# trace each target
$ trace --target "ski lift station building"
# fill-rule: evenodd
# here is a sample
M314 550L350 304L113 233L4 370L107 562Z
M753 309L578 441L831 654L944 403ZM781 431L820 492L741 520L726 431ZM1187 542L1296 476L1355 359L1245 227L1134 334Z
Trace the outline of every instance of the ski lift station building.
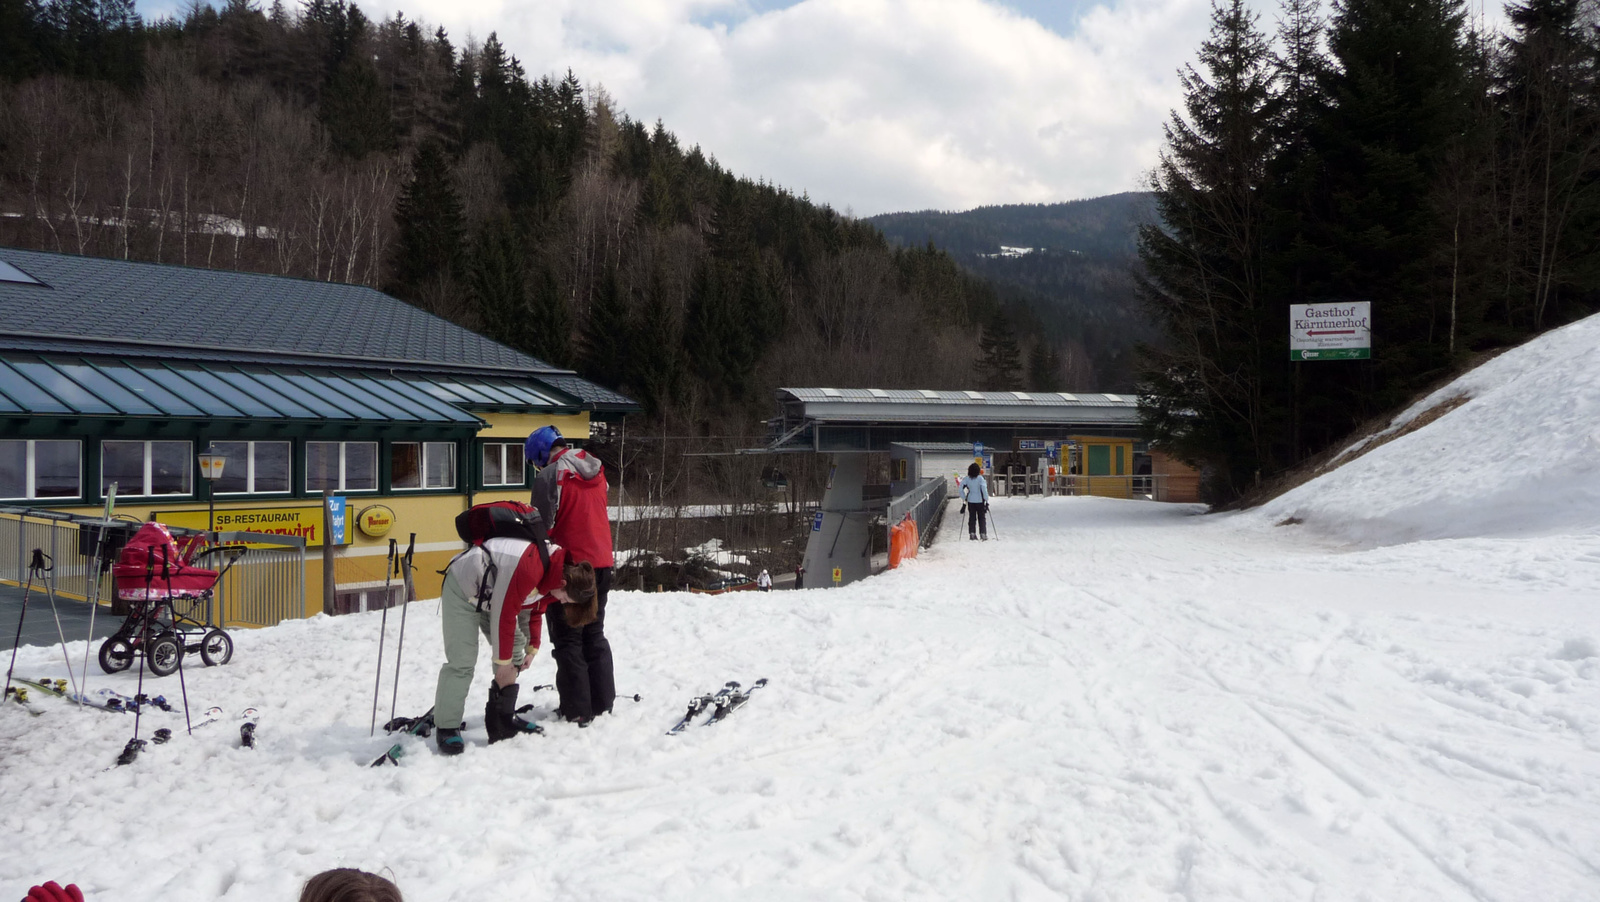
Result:
M524 438L548 424L580 442L637 407L632 400L366 286L0 248L0 580L20 582L34 546L67 560L66 516L104 519L111 487L116 484L114 516L202 530L213 527L267 549L276 540L301 571L278 567L274 581L298 584L301 609L251 614L237 607L224 618L248 625L327 610L342 613L382 605L390 538L403 550L413 532L418 597L437 595L442 567L461 547L453 517L476 502L527 498L532 469L523 460ZM81 562L62 567L64 591L88 593ZM322 562L333 548L335 596L324 605ZM202 479L200 454L222 455L223 471L215 480ZM336 498L331 542L322 516L324 490Z
M1138 473L1134 456L1149 453L1141 441L1136 398L1127 395L1100 393L784 388L777 391L778 416L769 422L768 452L828 454L832 459L828 489L812 524L804 563L809 585L844 584L871 574L871 525L881 519L890 529L908 515L917 521L922 535L929 535L928 522L953 486L951 477L979 458L996 488L1006 492L1092 494L1128 498L1138 493L1159 500L1193 500L1187 497L1163 497L1171 482L1164 477ZM889 484L868 485L867 456L873 452L889 455ZM1158 459L1156 468L1172 462Z

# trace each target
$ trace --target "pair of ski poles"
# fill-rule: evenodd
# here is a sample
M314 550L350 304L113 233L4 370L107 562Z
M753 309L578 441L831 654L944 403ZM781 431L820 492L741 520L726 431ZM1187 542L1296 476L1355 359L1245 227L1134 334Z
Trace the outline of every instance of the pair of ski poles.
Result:
M386 631L387 614L392 598L391 592L393 576L402 572L404 596L398 646L396 651L390 721L394 719L397 702L398 686L403 650L406 615L410 600L412 583L412 567L416 534L412 532L406 552L399 556L396 539L390 539L386 567L384 605L380 628L380 639L370 734L375 736L377 712L381 688L382 663Z

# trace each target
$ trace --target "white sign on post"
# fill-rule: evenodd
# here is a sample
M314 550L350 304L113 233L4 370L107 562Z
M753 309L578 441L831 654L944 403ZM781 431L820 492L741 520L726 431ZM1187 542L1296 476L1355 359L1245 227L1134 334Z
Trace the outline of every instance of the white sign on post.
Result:
M1290 305L1290 345L1292 361L1313 360L1362 360L1371 358L1370 302L1352 302Z

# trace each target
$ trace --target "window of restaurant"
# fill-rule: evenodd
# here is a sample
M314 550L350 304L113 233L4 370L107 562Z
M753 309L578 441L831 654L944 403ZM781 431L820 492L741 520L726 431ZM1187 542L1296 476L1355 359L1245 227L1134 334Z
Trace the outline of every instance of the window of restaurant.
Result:
M111 484L116 482L119 497L142 497L192 495L192 443L185 441L144 441L104 440L101 445L101 493L107 493Z
M311 493L326 490L350 492L376 491L378 487L377 442L306 442L306 490Z
M82 497L81 456L81 442L69 440L2 440L0 444L0 500L72 499Z

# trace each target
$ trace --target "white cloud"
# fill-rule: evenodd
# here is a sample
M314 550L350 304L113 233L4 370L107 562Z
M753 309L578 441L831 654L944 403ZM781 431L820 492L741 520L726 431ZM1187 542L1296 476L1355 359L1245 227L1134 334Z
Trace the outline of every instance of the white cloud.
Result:
M739 0L542 0L532 3L423 1L406 12L447 27L459 42L468 32L481 41L492 29L533 74L573 71L587 84L602 83L627 113L648 123L660 118L687 145L698 144L737 174L768 180L860 215L919 208L961 209L991 203L1056 201L1134 189L1155 158L1162 121L1178 100L1175 70L1192 56L1208 24L1207 0L1123 0L1085 12L1074 35L1064 37L997 3L980 0L803 0L783 9L753 13Z

